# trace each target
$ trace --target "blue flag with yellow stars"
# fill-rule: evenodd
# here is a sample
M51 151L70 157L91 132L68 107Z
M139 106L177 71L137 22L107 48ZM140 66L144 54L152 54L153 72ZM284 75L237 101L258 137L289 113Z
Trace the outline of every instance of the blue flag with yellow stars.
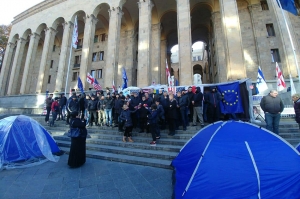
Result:
M221 112L225 114L230 113L243 113L244 111L242 106L242 102L240 96L239 82L233 82L235 83L231 83L224 85L217 86L219 92L221 93L222 99L220 102L220 106Z

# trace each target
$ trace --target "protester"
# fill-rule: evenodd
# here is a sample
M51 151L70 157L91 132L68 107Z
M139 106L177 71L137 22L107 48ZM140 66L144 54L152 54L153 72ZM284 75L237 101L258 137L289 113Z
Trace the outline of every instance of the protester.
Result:
M145 96L144 97L143 95L142 100L139 105L139 112L138 110L139 122L140 129L139 133L141 133L145 132L145 129L147 133L149 133L149 129L147 125L147 115L148 113L147 108L149 107L148 104L148 103Z
M48 98L46 100L46 110L47 112L45 117L45 121L48 125L49 123L49 119L51 108L52 102L53 104L53 101L52 97L53 99L53 94L50 94Z
M211 91L205 95L205 103L207 103L207 114L208 112L207 119L209 123L212 123L218 121L219 121L220 117L220 108L219 106L221 98L222 100L221 94L217 91L216 87L211 87Z
M84 101L85 112L84 115L84 119L86 119L86 125L90 124L89 123L89 119L87 118L89 118L89 114L88 107L89 102L91 99L89 95L86 95L86 97Z
M85 104L86 96L83 92L83 94L79 95L79 105L80 109L79 116L80 114L82 121L84 119L85 115Z
M186 127L188 122L188 119L187 114L189 101L188 96L183 94L179 91L178 90L177 95L178 105L181 118L181 122L183 127L183 130L186 131Z
M50 122L50 126L54 127L52 126L54 126L55 119L56 121L57 115L58 115L60 110L58 100L59 100L57 96L56 98L55 96L54 101L51 106L52 116L52 121Z
M107 95L105 99L104 98L104 103L103 105L105 113L105 116L107 121L106 126L112 126L112 112L113 100L110 96L110 93L107 93Z
M131 139L132 135L132 129L133 125L131 115L132 111L129 110L128 105L124 104L123 106L123 110L122 110L120 115L120 119L124 121L125 125L125 130L122 141L125 142L126 142L127 137L129 142L133 142L132 137Z
M152 142L149 144L152 146L156 146L156 141L158 134L157 136L158 123L158 115L159 117L156 104L152 104L151 107L150 111L149 109L150 114L146 117L148 117L148 121L149 127L152 137ZM148 108L147 109L148 111Z
M88 121L89 119L89 124L86 126L93 126L93 122L92 118L93 118L96 126L98 126L98 119L97 106L98 100L97 102L95 98L97 97L94 94L93 96L92 94L91 99L88 104L89 117Z
M99 100L97 105L98 115L98 122L100 126L104 126L106 123L106 117L104 109L104 101L105 97L103 96L101 96L100 100Z
M66 108L67 98L66 98L64 93L62 93L60 98L59 100L60 112L60 116L62 117L58 118L64 121L65 119L66 112Z
M283 112L284 107L283 103L281 99L278 95L278 92L275 90L271 90L269 94L268 95L263 97L260 103L260 105L265 114L265 116L266 128L271 131L278 135L279 133L279 125L281 114L282 110Z
M175 125L175 121L177 118L177 104L176 100L175 100L173 95L171 95L173 94L169 95L169 101L168 105L167 116L169 128L169 133L168 135L174 136L175 134L175 130L176 126Z
M295 119L299 126L299 130L300 128L300 94L294 94L292 97L292 99L294 103Z
M86 122L85 120L81 120L78 115L80 113L76 112L71 112L70 131L73 127L73 129L78 128L80 129L80 136L78 137L71 137L71 143L68 161L68 165L72 168L74 168L82 166L86 161L86 143L87 129L85 128L86 124Z
M189 122L193 122L194 108L193 104L192 103L189 103L188 110L189 110L188 119L189 117ZM188 97L190 102L191 102L192 102L194 95L195 95L192 90L193 89L190 85L188 88L188 92L186 94Z
M197 124L197 119L198 117L201 127L204 127L203 114L202 104L203 102L203 95L200 88L201 87L197 87L196 89L196 93L197 94L193 95L192 101L193 109L193 126L196 126Z
M72 112L74 115L74 113L79 114L79 109L80 111L78 100L76 94L77 93L73 93L73 94L70 99L71 99L68 103L67 108L69 115L68 113L68 117L71 117ZM69 121L67 118L67 122L69 123Z

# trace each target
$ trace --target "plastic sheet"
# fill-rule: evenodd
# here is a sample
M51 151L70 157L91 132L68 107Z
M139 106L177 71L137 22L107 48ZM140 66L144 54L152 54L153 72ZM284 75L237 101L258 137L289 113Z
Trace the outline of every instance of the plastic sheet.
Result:
M13 116L5 118L0 121L0 169L8 169L24 167L30 167L44 162L49 160L55 162L59 161L59 157L52 154L61 152L59 148L52 137L47 130L42 127L38 122L31 118L23 115Z

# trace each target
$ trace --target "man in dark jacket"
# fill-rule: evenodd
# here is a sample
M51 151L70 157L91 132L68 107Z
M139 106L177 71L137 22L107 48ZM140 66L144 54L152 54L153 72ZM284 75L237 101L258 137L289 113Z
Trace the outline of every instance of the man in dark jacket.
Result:
M185 132L186 128L188 122L187 113L189 101L188 96L183 94L179 91L177 92L178 104L179 109L182 122L183 129ZM182 92L184 92L183 90Z
M84 93L80 95L79 100L80 112L79 112L81 115L81 120L83 120L85 115L85 103L86 97Z
M53 99L51 98L53 98L53 94L50 94L48 98L47 97L45 104L46 102L46 108L47 112L45 117L45 121L48 125L49 123L49 117L51 109L52 103L53 103Z
M122 110L122 109L124 102L120 97L121 96L117 93L115 97L114 104L114 115L115 127L116 127L120 125L122 126L119 122L119 117ZM122 128L119 128L119 131L122 131Z
M65 120L66 108L67 98L66 98L64 93L62 93L60 98L59 101L60 111L61 119L64 120Z
M92 116L95 122L95 125L98 126L98 121L97 106L98 101L95 99L96 97L97 96L93 95L92 94L91 99L88 104L89 118L89 123L91 127L93 123L92 118Z
M190 103L188 108L189 110L188 119L189 117L189 122L193 122L194 107L192 103L191 103ZM192 92L192 88L191 85L188 89L188 92L186 94L188 97L190 101L191 102L192 102L194 95L196 95Z
M204 127L203 114L202 104L203 100L203 93L201 91L200 87L197 87L196 89L196 93L197 94L193 95L192 102L192 104L194 108L193 109L193 126L196 126L197 116L200 122L201 127Z
M137 92L134 92L133 94L133 98L132 96L129 104L129 110L132 111L133 111L137 109L140 102L140 99ZM135 112L131 114L133 124L133 128L137 128L139 121L138 114L139 113Z
M110 93L107 93L107 95L105 99L104 100L104 108L107 121L107 125L106 123L107 126L112 126L112 114L113 100L110 95Z
M104 109L104 103L105 97L103 96L101 96L100 100L99 100L97 105L98 115L98 121L99 125L104 126L106 123L106 117Z
M67 106L67 108L70 114L69 114L70 116L73 112L74 113L78 114L80 109L78 101L76 94L73 94L71 97L71 102L70 100Z
M221 94L217 91L216 87L211 87L211 91L205 95L205 103L207 103L208 107L207 105L208 118L207 118L209 123L213 123L214 122L219 121L220 110L220 100L222 99Z
M268 95L263 97L260 103L260 105L265 114L265 116L266 128L271 131L278 135L279 133L278 128L279 130L279 123L280 119L282 110L283 112L284 107L283 103L281 99L278 95L278 92L275 90L271 90L269 94Z

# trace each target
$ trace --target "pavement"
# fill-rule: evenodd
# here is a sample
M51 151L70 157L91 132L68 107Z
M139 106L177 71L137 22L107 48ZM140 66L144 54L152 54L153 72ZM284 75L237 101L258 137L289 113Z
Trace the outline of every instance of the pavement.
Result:
M172 198L172 170L124 163L107 161L98 159L87 158L86 162L82 167L73 169L69 168L67 164L68 155L64 154L60 158L58 162L47 162L40 165L27 168L4 170L0 171L0 199L61 199L137 199L168 199Z

